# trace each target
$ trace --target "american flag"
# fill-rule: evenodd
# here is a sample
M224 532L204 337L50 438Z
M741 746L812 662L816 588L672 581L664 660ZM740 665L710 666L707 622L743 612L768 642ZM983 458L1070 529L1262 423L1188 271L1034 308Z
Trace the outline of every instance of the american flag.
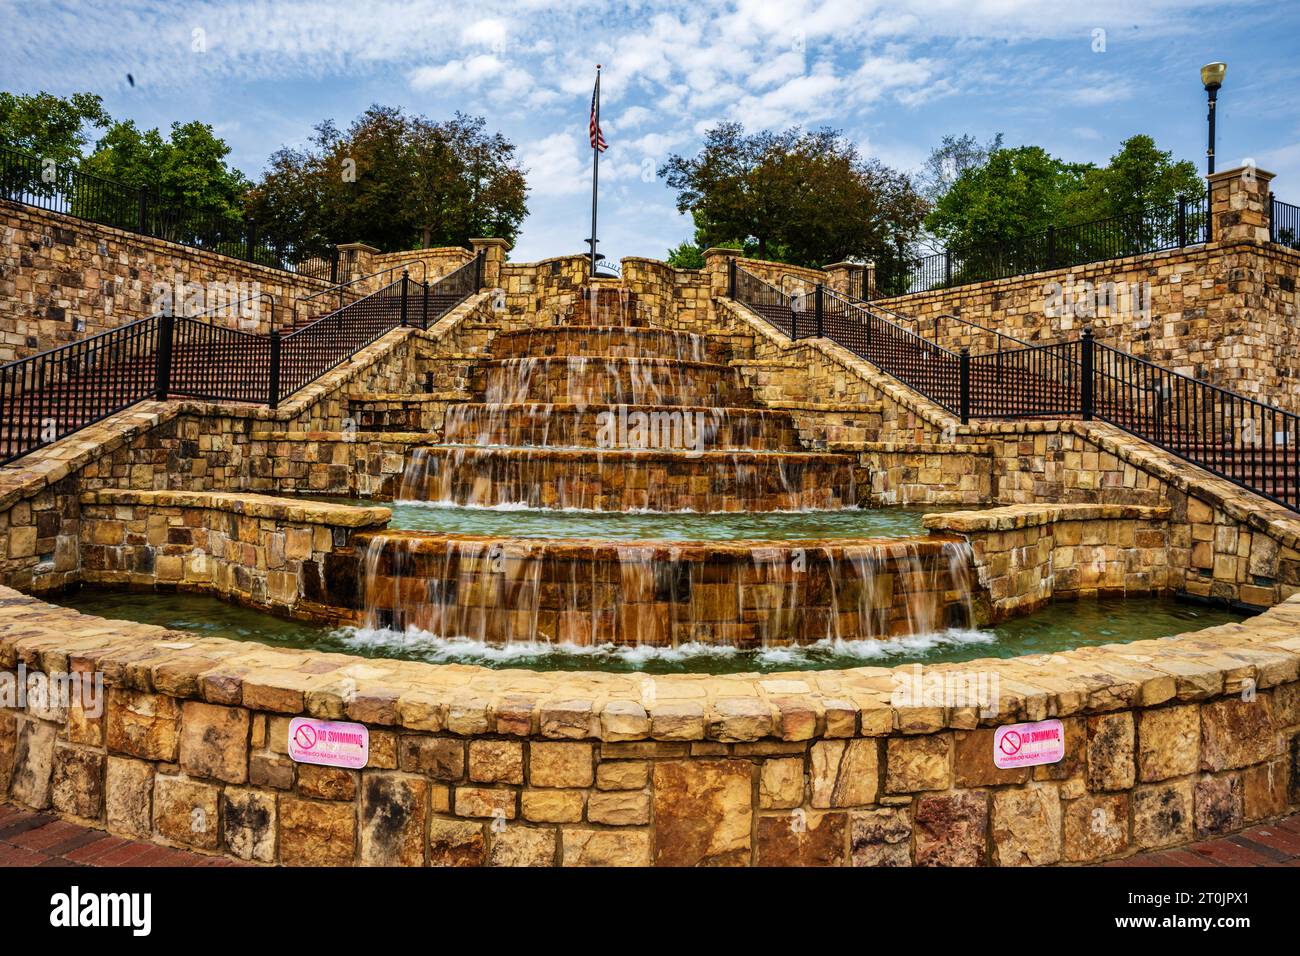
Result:
M599 73L598 73L593 93L589 123L589 138L591 147L603 153L607 148L598 120Z

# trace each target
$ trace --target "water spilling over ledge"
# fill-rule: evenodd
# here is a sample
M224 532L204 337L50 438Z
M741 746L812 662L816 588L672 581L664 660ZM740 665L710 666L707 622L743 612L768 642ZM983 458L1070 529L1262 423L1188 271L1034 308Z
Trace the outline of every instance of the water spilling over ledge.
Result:
M938 537L892 540L688 543L502 539L407 532L359 534L356 544L366 629L407 631L496 645L550 643L584 646L675 647L692 644L749 649L923 635L976 624L979 614L972 588L969 547L961 540Z
M541 508L622 511L636 510L713 512L776 511L849 508L858 505L852 457L832 454L740 451L621 450L437 446L413 450L401 484L398 499L484 507L514 505Z

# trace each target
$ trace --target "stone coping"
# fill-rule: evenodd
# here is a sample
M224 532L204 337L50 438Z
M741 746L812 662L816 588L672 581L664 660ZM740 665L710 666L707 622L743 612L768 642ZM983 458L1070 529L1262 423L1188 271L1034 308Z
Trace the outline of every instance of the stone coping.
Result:
M490 670L470 665L439 665L278 648L93 617L0 587L0 667L62 673L81 668L103 671L106 685L258 710L462 735L497 733L567 739L741 742L771 737L787 740L916 734L1157 705L1169 701L1196 701L1294 682L1300 674L1300 594L1248 621L1155 640L1096 646L1058 653L928 666L929 680L979 671L998 675L997 713L966 707L895 706L890 703L895 688L918 677L916 665L765 674L701 675Z
M991 455L993 449L981 444L872 441L836 441L827 443L827 451L862 453L933 454L962 454Z
M454 392L358 393L350 393L347 397L350 402L379 402L426 403L431 404L441 402L466 400L472 397L470 393L453 391Z
M883 411L883 404L879 402L857 403L825 403L805 401L765 401L764 408L781 411L800 411L854 413L879 413Z
M102 489L83 493L80 498L82 505L132 505L205 509L228 512L236 515L297 523L319 524L337 527L359 528L385 524L392 518L391 508L375 506L354 506L328 502L302 501L245 492L197 492L157 490Z
M532 459L552 459L574 461L687 461L721 462L764 460L782 460L790 462L819 463L823 462L843 464L847 456L822 452L749 450L744 449L695 451L686 449L640 449L614 448L606 449L581 447L559 448L544 446L507 446L442 443L426 446L431 449L450 450L463 450L477 454ZM661 406L670 411L675 406Z
M338 442L362 444L370 442L424 446L435 444L441 440L440 433L417 432L352 431L255 431L249 434L252 441L296 442L300 443L323 442Z
M667 367L672 369L689 368L705 371L709 370L726 371L732 367L729 363L725 363L680 359L664 357L645 357L603 354L591 354L587 355L564 355L514 356L499 358L485 358L481 356L483 366L489 369L524 363L551 364L585 363L595 366L601 365Z
M1146 506L1115 504L1029 504L998 507L978 511L925 514L921 522L924 528L951 532L1002 531L1039 526L1067 521L1118 520L1136 520L1163 521L1169 518L1172 510L1167 506Z

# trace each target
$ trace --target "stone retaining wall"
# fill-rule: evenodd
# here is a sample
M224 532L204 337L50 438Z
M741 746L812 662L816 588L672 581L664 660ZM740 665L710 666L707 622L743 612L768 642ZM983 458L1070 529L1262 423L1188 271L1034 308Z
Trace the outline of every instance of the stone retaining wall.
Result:
M926 667L718 677L579 674L531 675L297 652L91 618L0 588L0 666L5 672L103 674L108 702L100 715L83 699L0 709L0 790L13 802L131 837L270 865L1032 865L1094 863L1219 835L1293 812L1300 804L1300 600L1290 601L1249 622L1178 637L1038 656ZM366 724L370 758L360 771L295 763L287 754L289 719L302 714ZM1063 723L1065 758L1056 764L1000 771L992 761L996 726L1048 717Z
M1012 506L969 512L925 515L922 523L935 534L963 536L971 546L978 582L990 597L993 620L1024 613L1049 602L1053 597L1087 598L1102 595L1139 595L1165 592L1169 582L1169 508L1119 505L1039 505Z
M282 431L319 432L329 429L342 439L339 425L349 408L349 395L358 392L389 393L406 389L437 367L454 371L455 364L438 359L441 354L458 354L487 337L480 320L490 315L488 296L478 295L461 304L429 330L395 329L358 353L351 360L300 391L276 409L189 401L143 402L0 469L0 582L31 591L56 590L77 582L80 497L86 491L105 489L212 491L278 490L277 469L302 475L305 490L351 492L391 486L393 472L386 469L393 440L385 437L366 449L365 480L358 479L350 489L334 485L337 450L329 448L329 462L294 457L287 466L253 450L253 433Z
M295 617L329 621L352 620L347 611L356 609L356 576L337 578L353 568L349 560L354 532L383 528L392 515L387 507L359 508L316 502L295 502L246 493L102 490L81 495L80 538L82 583L206 592L258 609Z
M0 235L5 239L0 254L0 363L11 361L141 319L157 311L151 299L154 283L198 283L207 288L210 283L245 283L275 297L277 324L288 324L295 300L328 287L328 282L306 277L0 199ZM270 330L271 311L263 307L250 325L236 317L218 318L217 323L266 335Z

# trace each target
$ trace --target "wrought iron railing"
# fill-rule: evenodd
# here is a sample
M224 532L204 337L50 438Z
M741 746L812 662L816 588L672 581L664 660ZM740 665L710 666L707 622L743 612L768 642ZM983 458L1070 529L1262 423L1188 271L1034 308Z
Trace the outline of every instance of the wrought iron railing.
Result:
M41 353L0 366L0 464L40 448L151 396L155 391L158 379L156 358L161 319L153 316Z
M1207 242L1210 236L1207 198L1201 197L1148 208L1140 212L1086 223L1050 228L1044 232L1024 237L951 248L932 255L907 259L882 261L875 274L875 298L892 296L1061 268Z
M1300 249L1300 207L1282 202L1274 198L1270 206L1270 235L1271 241L1296 249Z
M280 401L306 386L394 328L410 324L412 293L418 294L420 303L424 300L424 284L412 283L405 274L402 278L366 296L283 337L274 332L271 338L273 378L274 386L269 403L273 407Z
M892 321L865 304L852 302L829 290L820 289L820 297L815 291L811 322L814 334L823 335L879 368L919 393L946 408L959 409L961 392L961 356Z
M814 292L809 333L786 305L786 313L772 316L750 305L751 309L793 340L813 334L825 337L867 361L966 422L973 418L1007 419L1076 417L1106 421L1237 485L1300 512L1300 416L1286 410L1173 371L1095 340L1087 328L1079 339L1040 345L1023 343L973 355L966 347L955 353L888 318L871 303L855 301L819 286ZM775 310L777 304L760 286L732 281L731 289Z
M0 198L15 202L318 279L336 281L339 251L333 247L301 248L260 237L254 224L243 222L239 217L167 205L147 188L137 188L5 146L0 146Z
M475 292L482 273L481 256L433 284L413 282L408 275L284 336L277 327L274 299L265 293L257 296L267 305L268 336L230 328L215 322L216 309L192 316L156 315L0 367L0 464L7 463L150 397L163 401L171 397L276 405L396 327L409 325L426 328ZM248 300L220 305L220 311L236 311Z
M1085 397L1084 414L1090 413L1236 484L1294 510L1300 510L1300 417L1286 410L1195 379L1095 341L1090 344L1094 357L1091 395Z

